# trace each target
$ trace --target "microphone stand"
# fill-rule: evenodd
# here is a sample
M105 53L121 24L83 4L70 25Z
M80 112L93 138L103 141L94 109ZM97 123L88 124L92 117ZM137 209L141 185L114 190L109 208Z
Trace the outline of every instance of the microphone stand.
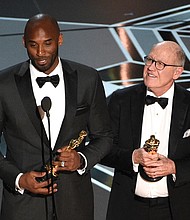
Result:
M49 111L51 107L51 99L48 97L44 97L42 100L41 104L42 108L46 114L48 123L48 127L49 143L49 153L50 159L49 164L50 162L51 178L52 195L52 202L53 216L53 220L57 220L57 216L56 211L55 201L53 189L54 180L53 179L53 165L52 163L53 159L52 155L51 140L50 122L50 116Z

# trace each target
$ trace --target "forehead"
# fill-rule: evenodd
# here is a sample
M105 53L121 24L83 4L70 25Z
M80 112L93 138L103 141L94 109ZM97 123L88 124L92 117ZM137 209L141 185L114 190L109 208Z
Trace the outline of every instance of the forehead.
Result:
M171 62L175 61L177 56L176 53L176 49L173 45L167 44L159 44L161 45L157 45L150 51L149 56L150 56L157 60L165 62Z
M29 24L26 30L25 34L25 38L29 40L40 39L45 39L49 38L53 39L58 37L59 35L59 33L57 29L52 23L44 22L39 22L35 23Z

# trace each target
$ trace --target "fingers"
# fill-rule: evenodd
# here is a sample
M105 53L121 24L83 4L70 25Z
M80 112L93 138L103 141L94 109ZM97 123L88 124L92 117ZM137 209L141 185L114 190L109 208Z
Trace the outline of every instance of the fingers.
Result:
M154 161L149 165L151 166L144 166L144 169L147 175L154 178L154 177L165 176L172 174L174 174L176 173L175 164L171 159L164 157L166 156L160 155L159 154L159 159L158 161Z
M162 176L165 176L165 170L162 169L162 167L144 167L144 170L148 176L154 178Z
M35 194L40 194L47 195L52 193L53 192L57 192L57 185L55 182L52 187L51 180L52 179L45 180L47 181L39 182L36 179L36 177L44 177L42 176L46 174L42 172L38 172L32 171L30 172L28 172L22 175L19 180L19 186L25 190L27 190Z
M47 187L44 187L36 189L37 194L49 195L53 193L56 193L57 191L57 185L55 182L52 187L51 184L47 185L45 186Z
M140 149L135 149L133 152L132 158L133 158L134 163L139 164L143 164L144 162L144 158L146 158L146 156L147 152L142 148L138 148ZM145 153L145 157L144 155Z
M73 171L77 170L80 166L80 155L74 150L66 150L67 148L65 147L58 150L59 154L57 157L57 161L54 162L54 165L58 166L56 167L57 171L62 171L66 170L69 171Z
M132 155L134 163L139 164L141 164L143 166L150 166L153 161L157 161L159 157L159 154L155 153L154 154L146 152L144 149L145 148L141 148L134 150L133 155Z

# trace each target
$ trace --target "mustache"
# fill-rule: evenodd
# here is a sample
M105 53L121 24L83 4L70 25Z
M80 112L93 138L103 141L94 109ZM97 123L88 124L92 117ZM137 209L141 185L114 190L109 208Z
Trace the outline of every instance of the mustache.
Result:
M38 61L47 60L49 58L45 57L39 57L41 58L36 58L33 60Z

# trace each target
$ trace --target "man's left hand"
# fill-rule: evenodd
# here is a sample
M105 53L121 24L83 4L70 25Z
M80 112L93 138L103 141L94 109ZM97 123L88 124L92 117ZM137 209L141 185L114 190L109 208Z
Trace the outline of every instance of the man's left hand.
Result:
M81 165L80 162L81 157L79 153L75 150L73 150L67 149L67 146L60 148L58 151L59 154L56 159L57 159L53 164L57 166L56 169L58 171L66 171L64 170L71 171L75 171L80 168Z
M159 155L159 159L156 161L152 161L152 163L148 165L150 166L145 166L144 169L146 173L149 177L155 178L157 177L166 176L172 174L176 174L176 172L175 163L170 159L160 154Z

